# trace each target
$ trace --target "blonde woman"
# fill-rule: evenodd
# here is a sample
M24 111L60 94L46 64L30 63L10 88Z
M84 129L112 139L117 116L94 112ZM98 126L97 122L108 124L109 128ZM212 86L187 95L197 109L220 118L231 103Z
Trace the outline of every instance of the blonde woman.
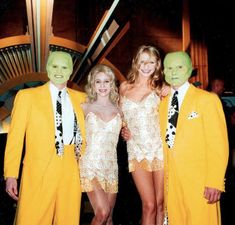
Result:
M90 202L94 211L94 217L92 220L91 225L112 225L112 214L116 199L116 194L118 190L118 170L116 148L122 123L121 117L117 106L118 96L118 92L115 83L115 75L111 68L105 65L99 64L92 69L88 76L88 83L86 86L86 90L88 98L88 102L82 105L86 118L85 120L87 141L87 146L86 151L80 161L80 170L82 191L87 193Z
M127 140L127 145L129 168L138 191L142 202L142 225L163 225L163 169L163 151L159 125L158 110L163 83L162 80L161 59L158 50L152 46L140 46L132 61L132 67L127 80L121 84L120 88L121 102L121 106L126 126L121 135ZM128 138L124 137L126 133L130 136ZM168 91L165 88L165 93Z

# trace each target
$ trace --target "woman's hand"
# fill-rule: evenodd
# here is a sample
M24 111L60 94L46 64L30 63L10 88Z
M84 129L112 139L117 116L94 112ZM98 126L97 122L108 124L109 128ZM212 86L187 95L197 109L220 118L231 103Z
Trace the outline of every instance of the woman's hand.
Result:
M121 134L122 138L126 141L129 141L131 138L131 133L129 129L125 123L123 121L123 125L121 130Z
M160 95L160 97L161 99L167 96L170 92L170 86L166 85L164 85L161 90Z

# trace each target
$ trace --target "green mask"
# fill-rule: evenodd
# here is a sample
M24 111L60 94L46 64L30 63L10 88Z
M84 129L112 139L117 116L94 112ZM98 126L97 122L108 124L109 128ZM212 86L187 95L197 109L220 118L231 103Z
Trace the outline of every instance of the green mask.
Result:
M73 63L71 55L65 52L60 51L57 51L53 52L49 55L46 68L49 79L55 84L57 85L64 84L68 81L73 70Z
M170 85L174 87L178 87L185 83L188 80L191 75L192 71L192 64L191 60L189 56L186 52L180 51L178 52L174 52L168 53L165 57L163 64L164 66L164 71L165 79Z

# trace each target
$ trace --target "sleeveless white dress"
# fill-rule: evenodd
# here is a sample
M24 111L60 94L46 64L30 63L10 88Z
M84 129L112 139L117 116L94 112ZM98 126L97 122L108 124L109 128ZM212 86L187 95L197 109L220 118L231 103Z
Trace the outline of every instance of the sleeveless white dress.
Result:
M159 170L163 168L163 150L159 124L159 115L158 109L160 101L159 96L155 92L151 92L146 98L139 102L134 101L124 96L121 100L122 104L122 111L124 115L124 119L131 133L132 137L127 143L128 159L130 172L135 171L136 167L140 167L148 171L155 171Z
M107 122L98 117L97 115L92 112L89 112L86 117L85 121L86 135L86 140L87 144L85 153L80 160L80 175L82 191L87 192L94 190L94 187L102 188L105 192L114 193L118 192L118 173L117 154L116 149L120 131L122 123L121 117L119 113L113 118Z

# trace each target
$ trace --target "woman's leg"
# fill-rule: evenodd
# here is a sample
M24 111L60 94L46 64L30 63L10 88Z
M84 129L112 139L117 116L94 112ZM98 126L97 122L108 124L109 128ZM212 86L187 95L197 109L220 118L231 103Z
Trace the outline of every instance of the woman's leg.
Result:
M142 203L142 225L156 225L156 201L154 185L153 178L153 173L151 172L146 171L140 168L137 168L133 173L132 171L132 176L138 191L139 192Z
M108 199L108 195L102 189L98 189L98 188L90 192L87 192L88 197L91 204L93 208L95 216L94 216L92 220L91 225L105 225L111 211Z
M108 219L106 223L106 225L113 225L113 217L112 219L113 213L113 209L115 205L116 199L116 193L109 193L108 195L108 199L110 207L110 213Z
M154 185L155 189L155 194L157 206L156 224L157 225L161 225L163 224L164 212L164 176L163 169L155 172L153 172Z

